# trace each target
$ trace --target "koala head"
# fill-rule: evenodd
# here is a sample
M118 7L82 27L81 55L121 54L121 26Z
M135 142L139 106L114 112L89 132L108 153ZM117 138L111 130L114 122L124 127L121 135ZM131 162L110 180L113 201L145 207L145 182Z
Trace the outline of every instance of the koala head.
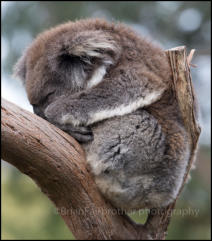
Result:
M121 52L121 48L119 43L119 36L113 33L113 25L109 24L102 20L83 20L75 22L69 22L46 31L38 36L25 52L16 65L14 71L15 76L18 76L24 83L30 103L33 105L34 112L44 118L44 111L46 107L58 97L62 95L69 95L98 84L105 75L110 73L110 71L118 62Z

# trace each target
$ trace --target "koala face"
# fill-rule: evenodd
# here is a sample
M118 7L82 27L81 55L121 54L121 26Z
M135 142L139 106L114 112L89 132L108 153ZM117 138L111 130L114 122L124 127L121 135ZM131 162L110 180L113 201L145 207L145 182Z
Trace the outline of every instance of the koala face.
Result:
M106 72L109 72L110 67L116 63L120 53L120 48L111 34L98 28L100 26L106 28L105 21L91 21L81 21L78 23L68 23L42 33L25 52L21 59L18 62L15 67L15 74L21 78L25 85L29 100L33 106L34 112L44 118L45 118L44 111L48 105L56 100L60 96L71 95L75 93L91 87L101 81Z

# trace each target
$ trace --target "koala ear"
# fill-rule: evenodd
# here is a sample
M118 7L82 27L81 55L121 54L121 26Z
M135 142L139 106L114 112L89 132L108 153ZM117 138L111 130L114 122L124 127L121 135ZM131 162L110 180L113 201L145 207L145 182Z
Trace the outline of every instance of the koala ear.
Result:
M84 31L76 33L69 33L67 32L63 34L54 42L52 47L50 47L51 51L51 59L60 56L65 55L74 56L80 58L80 60L89 64L91 63L93 59L100 61L105 64L112 64L116 62L119 57L121 52L120 47L108 32L105 32L101 30L87 30L89 31Z
M73 39L73 45L68 48L68 51L72 54L77 56L94 57L102 59L104 61L111 61L116 59L120 52L120 48L112 37L107 33L100 30L95 30L97 31L86 31L81 33Z
M13 71L13 75L14 77L18 77L22 82L25 86L26 70L26 53L24 53L19 59L17 63L15 65Z

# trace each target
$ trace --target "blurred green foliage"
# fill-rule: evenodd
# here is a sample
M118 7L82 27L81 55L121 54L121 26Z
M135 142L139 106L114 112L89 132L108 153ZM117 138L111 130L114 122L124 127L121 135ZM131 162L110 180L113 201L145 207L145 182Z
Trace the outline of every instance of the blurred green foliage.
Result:
M90 17L103 17L109 20L121 21L128 24L141 34L148 35L162 44L166 49L181 45L187 45L189 49L193 48L198 49L197 54L205 56L210 56L210 48L211 34L210 30L211 20L211 5L210 1L130 1L121 2L117 1L112 2L106 1L91 1L87 2L83 1L2 1L2 48L3 53L2 70L3 75L7 77L11 75L13 65L26 47L38 33L57 24L67 21ZM12 167L7 165L2 165L2 239L74 239L61 217L57 214L54 206L44 194L39 189L33 181ZM167 239L210 239L210 147L209 146L201 146L197 160L197 166L196 170L192 171L192 179L184 189L182 194L179 199L169 227ZM137 222L144 223L147 215L138 212L130 215ZM207 108L203 114L204 118L211 111ZM200 85L204 85L204 80ZM10 81L16 81L10 78Z
M57 214L56 209L48 198L45 196L31 179L25 175L21 175L16 169L12 169L10 174L10 178L7 178L5 173L2 173L2 239L56 239L73 239L72 235L60 216Z

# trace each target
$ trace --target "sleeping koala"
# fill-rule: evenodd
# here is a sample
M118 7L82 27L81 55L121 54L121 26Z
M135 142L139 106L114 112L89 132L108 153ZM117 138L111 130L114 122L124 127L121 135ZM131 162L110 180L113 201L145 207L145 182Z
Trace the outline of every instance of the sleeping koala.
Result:
M190 152L190 145L180 112L171 87L172 75L168 59L163 50L147 41L122 24L109 23L99 19L89 19L62 24L39 35L25 52L16 65L14 73L23 80L30 102L33 106L34 112L76 138L82 145L85 151L87 160L99 189L105 197L116 207L127 211L144 208L153 208L166 206L174 200L182 183Z

